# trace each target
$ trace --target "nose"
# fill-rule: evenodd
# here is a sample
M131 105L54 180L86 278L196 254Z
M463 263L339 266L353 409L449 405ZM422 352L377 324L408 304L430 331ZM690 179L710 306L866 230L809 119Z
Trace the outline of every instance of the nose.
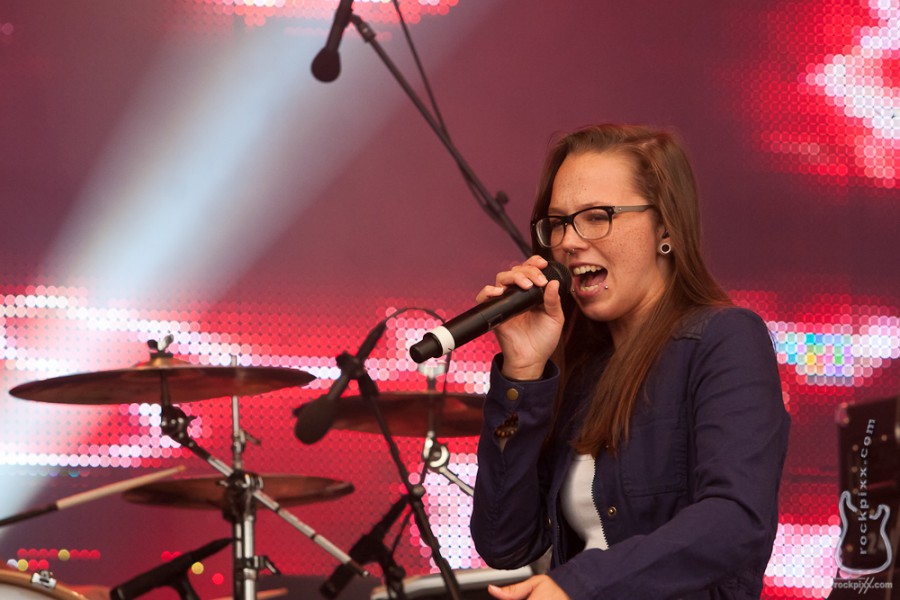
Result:
M572 254L586 247L586 242L577 232L571 223L565 227L563 240L558 247L567 254Z

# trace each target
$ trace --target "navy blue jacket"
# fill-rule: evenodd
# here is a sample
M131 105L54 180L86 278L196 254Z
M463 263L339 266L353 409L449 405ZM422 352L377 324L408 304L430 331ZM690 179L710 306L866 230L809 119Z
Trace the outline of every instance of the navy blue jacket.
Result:
M540 382L509 382L500 373L500 356L494 361L478 453L479 464L471 528L476 549L490 566L507 570L534 562L552 546L554 555L549 575L572 599L758 599L777 528L778 489L787 447L789 419L784 406L772 341L763 321L756 314L741 308L708 309L688 319L666 346L649 375L630 421L629 440L616 455L602 451L597 458L592 494L610 549L581 551L582 543L563 520L558 502L560 489L574 454L569 442L580 429L580 415L589 397L598 372L568 386L563 421L565 434L541 451L550 427L553 401L559 381L559 370L551 364ZM494 430L516 412L519 427L502 449Z

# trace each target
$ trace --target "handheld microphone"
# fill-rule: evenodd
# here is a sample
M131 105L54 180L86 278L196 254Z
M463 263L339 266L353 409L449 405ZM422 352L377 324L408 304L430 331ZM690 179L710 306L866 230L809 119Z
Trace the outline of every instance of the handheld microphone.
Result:
M348 25L352 11L352 0L341 0L325 45L316 56L311 65L312 72L316 79L323 82L330 82L335 80L340 73L341 65L338 50L344 31Z
M430 358L437 358L486 333L508 319L543 303L543 288L533 287L526 290L518 287L511 287L502 295L478 305L425 334L424 338L410 348L410 356L417 363L421 363ZM550 281L560 281L560 294L568 293L571 283L571 274L565 266L550 260L548 266L541 271Z
M186 577L187 571L193 564L214 554L232 542L230 538L221 538L195 550L183 554L170 561L164 563L117 586L110 591L110 600L131 600L159 587L174 585L179 578Z

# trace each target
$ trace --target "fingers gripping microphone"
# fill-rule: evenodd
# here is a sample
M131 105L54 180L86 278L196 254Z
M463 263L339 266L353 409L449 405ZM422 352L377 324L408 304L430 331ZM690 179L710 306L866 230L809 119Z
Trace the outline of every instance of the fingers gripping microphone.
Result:
M425 334L424 338L410 348L410 356L416 363L421 363L430 358L437 358L486 333L508 319L543 303L543 288L535 287L527 289L512 287L499 297L489 300L452 319L443 325ZM567 293L571 285L571 274L565 266L551 260L548 266L541 271L549 281L560 281L560 294Z
M325 45L312 62L311 69L316 79L323 82L330 82L336 79L340 73L341 66L338 50L344 31L348 25L352 11L352 0L341 0Z

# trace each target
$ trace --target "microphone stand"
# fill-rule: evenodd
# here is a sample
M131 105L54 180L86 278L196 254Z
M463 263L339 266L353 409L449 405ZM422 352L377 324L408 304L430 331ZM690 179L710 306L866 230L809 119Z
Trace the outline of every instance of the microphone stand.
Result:
M371 45L382 61L411 100L457 164L470 187L480 200L483 207L488 214L513 240L525 256L531 256L532 249L509 218L502 206L509 200L503 192L499 192L495 198L478 178L453 143L446 132L435 119L376 39L376 35L369 25L353 12L349 18L365 42Z
M369 333L359 348L355 356L345 352L338 356L336 360L338 366L341 370L341 375L332 385L327 394L311 402L294 409L293 414L297 419L295 426L295 436L305 444L311 444L317 442L330 430L337 413L339 399L348 386L351 380L358 380L364 373L364 362L367 358L386 329L388 319L383 319Z
M431 550L432 557L439 569L447 592L447 596L453 600L461 600L461 592L455 576L450 566L442 556L439 543L432 530L422 500L425 490L421 484L413 485L410 481L410 475L403 461L398 448L378 404L378 391L375 383L360 365L358 372L358 384L361 395L368 401L383 437L388 445L389 452L407 492L404 498L409 505L418 526L422 538Z
M394 503L388 511L369 533L365 534L354 544L349 553L352 558L362 565L376 559L383 570L386 587L393 592L392 596L402 600L406 599L403 583L406 574L405 570L396 563L392 553L385 545L383 541L389 529L397 520L407 505L407 500L404 495ZM320 591L323 596L330 599L336 598L346 586L354 575L352 571L341 564L333 572L326 582L320 587Z

